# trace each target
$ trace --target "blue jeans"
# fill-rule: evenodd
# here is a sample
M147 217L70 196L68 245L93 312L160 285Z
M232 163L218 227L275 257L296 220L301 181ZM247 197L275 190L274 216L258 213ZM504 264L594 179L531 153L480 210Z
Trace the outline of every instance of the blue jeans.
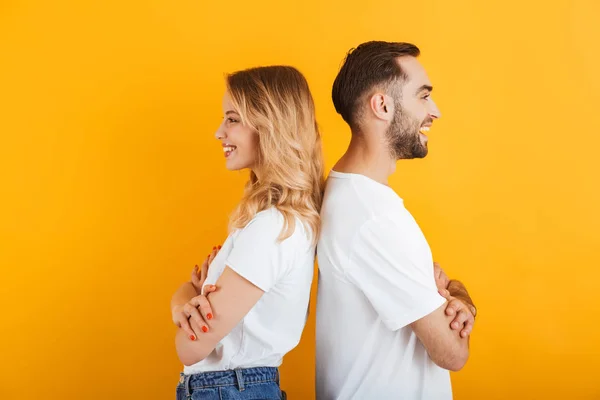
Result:
M269 400L286 400L285 393L280 390L278 369L273 367L259 367L255 368L208 372L191 375L180 374L180 379L176 389L176 400L256 400L260 399Z

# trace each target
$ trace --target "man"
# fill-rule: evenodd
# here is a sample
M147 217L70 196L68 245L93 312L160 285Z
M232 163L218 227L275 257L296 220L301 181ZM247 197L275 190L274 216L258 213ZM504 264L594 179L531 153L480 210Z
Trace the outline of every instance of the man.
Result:
M333 85L332 97L336 110L348 124L352 132L349 148L330 173L327 183L322 211L322 232L318 246L319 280L317 310L317 400L452 399L449 370L458 371L464 366L469 354L468 337L473 326L476 310L462 284L449 280L438 266L434 266L429 246L418 225L404 206L402 199L388 186L388 177L395 171L397 159L425 158L427 151L427 133L440 114L431 97L432 87L424 69L418 61L419 48L407 43L367 42L350 51Z

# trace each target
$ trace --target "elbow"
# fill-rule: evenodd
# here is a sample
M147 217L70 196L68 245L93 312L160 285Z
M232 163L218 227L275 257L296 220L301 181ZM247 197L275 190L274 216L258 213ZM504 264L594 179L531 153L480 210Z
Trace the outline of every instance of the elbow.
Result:
M457 372L461 370L465 366L467 361L469 357L469 353L468 349L466 349L439 360L434 360L435 363L442 368L446 369L450 371Z
M179 359L184 366L190 366L195 364L203 360L206 356L202 354L193 353L188 351L184 352L177 351L179 352L177 352Z
M195 364L205 359L210 353L210 351L206 351L201 343L191 341L180 328L176 337L176 349L178 357L182 364L186 366L190 366Z
M459 371L465 366L468 359L468 352L466 355L462 355L454 358L450 364L447 369L454 372L458 372Z

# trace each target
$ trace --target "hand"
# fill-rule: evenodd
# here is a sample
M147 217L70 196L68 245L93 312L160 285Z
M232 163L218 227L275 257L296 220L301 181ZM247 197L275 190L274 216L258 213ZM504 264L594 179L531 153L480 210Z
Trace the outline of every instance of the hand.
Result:
M439 290L443 289L447 289L449 284L450 280L448 277L437 262L434 262L434 274L436 285L438 289Z
M210 265L222 247L220 245L214 247L211 253L207 257L200 268L196 265L193 270L191 276L191 281L198 295L202 294L202 288L206 279L208 273L208 269Z
M216 290L216 285L206 285L204 288L204 294L194 297L186 304L173 307L172 316L174 324L184 330L188 336L190 340L195 341L200 332L208 332L209 328L206 321L210 320L214 318L210 304L207 298L208 294Z
M476 312L473 307L466 302L458 298L451 296L447 289L439 289L439 294L446 298L448 302L445 312L447 316L456 316L450 324L450 328L453 330L461 329L460 334L461 337L466 338L472 331L474 324L474 316Z

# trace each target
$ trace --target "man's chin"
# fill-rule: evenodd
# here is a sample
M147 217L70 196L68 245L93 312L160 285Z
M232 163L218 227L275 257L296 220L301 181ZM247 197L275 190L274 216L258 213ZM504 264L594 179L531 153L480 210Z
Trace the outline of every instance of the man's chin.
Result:
M417 150L416 148L414 152L413 150L413 158L424 158L427 156L428 152L427 142L421 144Z

